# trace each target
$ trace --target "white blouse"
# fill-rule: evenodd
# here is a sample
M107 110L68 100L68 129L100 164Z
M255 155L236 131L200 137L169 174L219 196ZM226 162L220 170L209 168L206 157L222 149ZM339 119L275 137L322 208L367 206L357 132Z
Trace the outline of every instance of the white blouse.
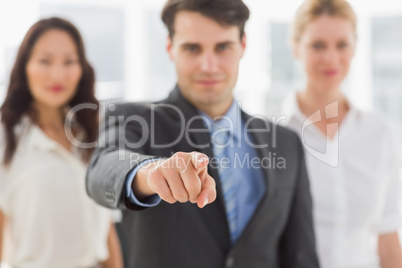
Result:
M300 110L295 92L291 92L287 97L278 110L270 114L276 116L275 120L295 131L300 136L306 152L306 163L309 175L314 206L313 212L317 243L317 250L322 268L375 268L380 267L377 249L377 240L379 235L398 231L401 224L401 182L399 174L400 164L398 157L398 143L394 134L389 125L381 118L373 114L361 111L352 106L342 123L334 139L330 140L316 127L311 123L320 120L319 114L306 118ZM326 118L335 117L330 111L336 111L337 103L333 103L332 109L327 109ZM338 126L328 124L329 128Z
M18 130L22 135L11 164L8 168L0 164L0 208L9 220L10 234L12 246L9 262L12 267L47 268L55 268L90 267L108 258L107 238L111 220L111 212L95 204L86 194L85 181L86 166L78 156L78 152L74 154L70 152L56 142L46 136L39 127L33 124L25 117ZM5 141L4 132L0 128L0 160L3 159Z

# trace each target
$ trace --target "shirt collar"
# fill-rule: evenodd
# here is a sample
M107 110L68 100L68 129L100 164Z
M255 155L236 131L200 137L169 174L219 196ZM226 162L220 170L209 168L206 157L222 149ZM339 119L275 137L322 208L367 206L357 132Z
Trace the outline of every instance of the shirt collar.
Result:
M26 115L21 119L21 124L17 127L20 127L18 131L21 136L22 145L27 148L33 148L45 151L53 150L58 148L58 144L54 141L48 137L46 135L37 125L33 123L31 119Z
M282 116L281 121L284 125L288 125L290 121L290 120L295 119L302 122L306 120L307 119L305 115L301 112L299 104L297 100L297 91L290 91L286 96L284 100L280 106L280 113L275 115L278 120L278 116ZM357 119L359 118L360 110L346 97L349 107L349 115Z
M233 137L238 138L241 128L241 111L239 106L236 100L234 100L231 105L227 112L222 116L217 116L219 117L212 118L201 110L199 110L199 113L206 119L205 123L212 127L208 128L211 132L215 131L219 129L227 129Z
M62 147L55 141L47 136L39 126L32 121L28 115L24 115L21 119L19 124L17 125L16 132L21 138L21 143L25 148L32 149L37 149L43 151L60 150ZM84 136L84 132L81 128L77 128L78 132L76 139L82 140ZM75 119L72 119L74 125L78 127ZM78 153L78 151L76 152L73 153Z

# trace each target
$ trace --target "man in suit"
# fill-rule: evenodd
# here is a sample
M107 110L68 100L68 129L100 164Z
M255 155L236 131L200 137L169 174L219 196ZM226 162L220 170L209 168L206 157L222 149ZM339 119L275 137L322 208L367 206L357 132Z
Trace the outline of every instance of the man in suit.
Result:
M318 268L312 220L312 205L302 146L296 134L260 118L252 117L245 113L233 98L232 93L237 79L239 64L246 46L244 27L250 13L242 0L168 0L162 13L162 18L169 31L167 50L176 67L178 83L166 100L152 104L118 104L110 108L100 135L99 147L94 154L87 175L87 189L90 196L101 205L111 208L120 208L124 211L122 224L127 248L127 267L208 268L222 267L281 268Z

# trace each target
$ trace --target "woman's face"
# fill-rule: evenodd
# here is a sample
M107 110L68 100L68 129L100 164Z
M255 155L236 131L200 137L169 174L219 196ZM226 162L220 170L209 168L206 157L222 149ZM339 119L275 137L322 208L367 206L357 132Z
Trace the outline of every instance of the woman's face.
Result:
M26 66L26 72L30 91L36 103L42 105L52 108L62 108L73 98L75 94L82 75L82 69L76 45L73 39L67 32L56 29L51 29L42 34L38 39L33 48L29 59Z
M351 61L354 55L356 39L356 34L351 22L343 18L323 15L308 24L299 41L295 48L296 57L302 60L307 75L309 86L325 90L338 89L340 85L347 75L350 67Z

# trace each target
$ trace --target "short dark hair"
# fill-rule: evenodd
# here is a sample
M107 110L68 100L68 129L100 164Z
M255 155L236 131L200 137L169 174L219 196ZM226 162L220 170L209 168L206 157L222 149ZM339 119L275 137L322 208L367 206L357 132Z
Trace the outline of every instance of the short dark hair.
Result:
M165 5L162 12L161 17L168 30L170 39L172 39L174 35L174 27L175 17L178 12L183 10L197 12L207 17L212 19L222 25L235 26L239 27L240 33L240 38L242 38L244 34L244 30L246 22L249 18L250 12L247 6L243 2L242 0L168 0Z

